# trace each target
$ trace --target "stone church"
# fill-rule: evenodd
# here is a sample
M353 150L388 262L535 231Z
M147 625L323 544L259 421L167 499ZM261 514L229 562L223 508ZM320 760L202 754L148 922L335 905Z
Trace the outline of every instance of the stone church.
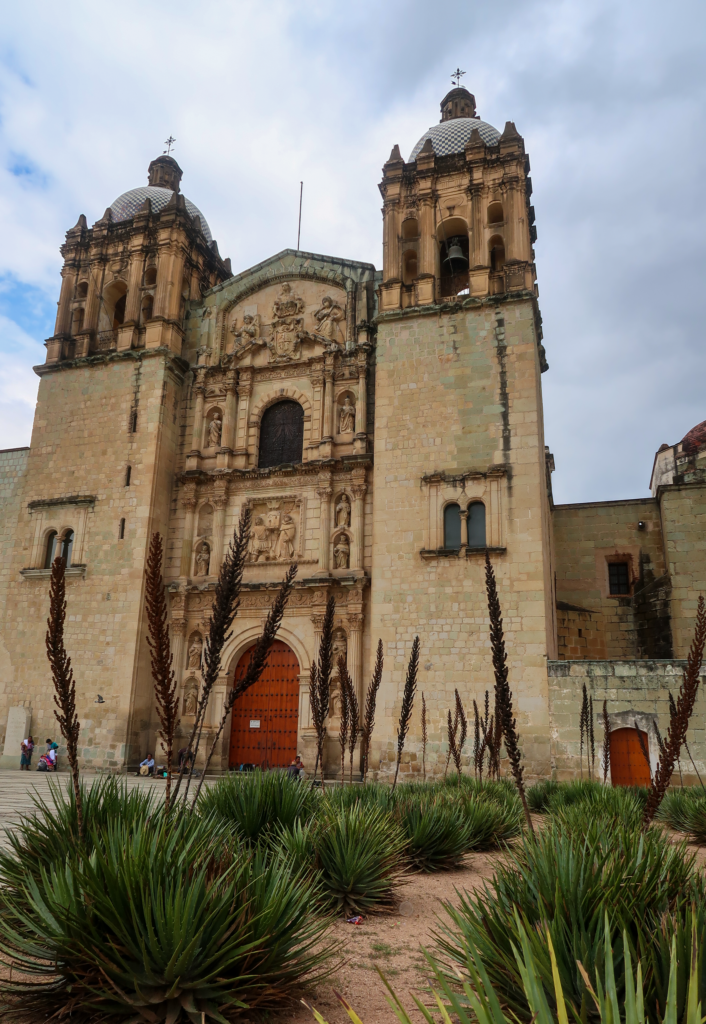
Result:
M267 674L237 703L223 739L219 767L286 765L298 751L310 767L315 746L307 689L327 598L336 597L336 651L344 654L361 700L368 685L378 637L384 642L385 666L373 743L372 766L384 776L393 760L401 693L412 640L421 636L420 684L430 712L428 763L432 771L446 760L446 718L456 687L469 710L493 685L483 564L488 550L498 576L516 710L528 775L566 777L579 770L579 709L584 684L593 699L597 748L603 700L611 716L614 782L639 780L647 769L633 726L646 733L652 762L668 719L668 691L678 689L698 595L706 589L706 423L656 453L649 498L561 505L552 500L553 461L544 437L541 378L548 368L537 296L530 159L512 121L500 131L479 117L472 93L457 86L441 102L441 121L426 130L406 160L396 144L382 170L382 266L288 249L237 273L221 255L205 216L181 191L182 170L168 154L151 161L147 185L124 192L90 228L83 214L67 233L55 331L46 342L31 445L1 452L3 558L0 581L0 764L16 765L22 736L55 736L52 685L44 647L50 563L59 551L67 558L67 645L76 674L83 764L118 770L157 746L144 607L144 560L153 531L165 536L172 647L181 701L181 737L191 729L201 680L202 650L218 569L243 507L251 508L253 526L241 604L206 724L212 730L233 676L243 669L279 582L293 561L300 569ZM404 757L404 772L420 771L421 731L417 707ZM329 766L337 765L338 682L333 678ZM705 752L702 697L691 751L702 768Z

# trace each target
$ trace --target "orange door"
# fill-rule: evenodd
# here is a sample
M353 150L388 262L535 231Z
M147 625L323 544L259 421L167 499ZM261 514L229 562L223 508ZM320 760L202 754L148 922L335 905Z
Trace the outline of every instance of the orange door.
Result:
M622 728L610 733L610 756L611 778L613 786L630 786L634 785L649 786L651 782L650 769L640 744L636 730L632 728ZM647 733L640 732L646 750L649 750Z
M283 642L275 641L269 654L267 666L258 682L238 698L233 708L229 760L229 767L237 767L243 763L252 764L264 768L288 766L296 754L299 689L299 663L293 651ZM241 679L245 673L254 650L254 646L241 656L235 672L235 681Z

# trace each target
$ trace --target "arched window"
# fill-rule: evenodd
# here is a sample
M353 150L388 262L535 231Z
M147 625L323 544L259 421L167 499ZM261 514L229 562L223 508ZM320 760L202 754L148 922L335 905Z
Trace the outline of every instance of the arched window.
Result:
M47 536L46 540L44 566L45 569L50 569L54 560L56 554L57 536L57 531L51 531Z
M150 294L146 294L142 300L142 324L153 318L154 297Z
M502 223L504 218L503 213L503 207L501 202L497 201L491 203L488 208L488 224L497 224Z
M137 431L138 417L138 413L136 409L131 412L130 417L130 427L129 425L130 432L134 433Z
M144 279L144 284L149 287L154 285L156 283L157 273L157 268L153 266L147 268L145 272Z
M75 335L81 332L83 328L84 316L84 309L81 307L73 310L72 319L72 335Z
M74 532L71 530L67 530L62 538L61 547L61 556L64 560L67 568L71 566L71 557L74 539Z
M505 263L505 247L502 237L498 236L494 236L489 243L489 253L491 270L495 272L502 271Z
M121 518L119 524L119 540L123 540L125 533L125 525L126 521L125 518Z
M403 257L403 280L405 285L411 284L418 275L418 261L416 252L413 250L408 250Z
M485 548L486 542L485 505L481 502L472 502L468 507L468 546L472 548Z
M302 405L292 400L283 400L269 407L262 416L260 429L259 459L258 464L259 468L268 468L287 463L302 463L304 415Z
M460 549L461 545L461 529L460 508L457 503L451 503L444 508L444 548L456 550Z
M114 329L123 324L125 318L126 302L126 294L124 294L116 301L113 316L113 327Z
M406 239L415 238L419 235L418 227L418 221L414 218L409 218L402 222L402 238Z
M78 284L77 293L77 297L80 299L86 298L88 289L88 281L83 281Z
M128 465L126 470L125 481L125 487L129 487L131 483L131 467L132 466Z

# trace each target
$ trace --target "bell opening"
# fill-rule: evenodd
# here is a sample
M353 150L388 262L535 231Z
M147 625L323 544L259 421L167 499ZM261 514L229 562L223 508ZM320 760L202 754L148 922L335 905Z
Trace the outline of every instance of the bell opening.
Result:
M469 245L467 236L454 236L440 244L441 295L445 297L454 296L468 288Z

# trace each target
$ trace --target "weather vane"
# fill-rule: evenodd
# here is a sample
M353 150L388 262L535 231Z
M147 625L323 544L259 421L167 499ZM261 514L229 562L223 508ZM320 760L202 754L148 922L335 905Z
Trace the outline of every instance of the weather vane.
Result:
M168 148L165 152L166 156L170 154L172 146L176 140L170 135L168 139L165 142Z
M456 71L451 75L452 81L457 89L460 85L460 80L463 75L465 75L465 71L463 71L457 67Z

